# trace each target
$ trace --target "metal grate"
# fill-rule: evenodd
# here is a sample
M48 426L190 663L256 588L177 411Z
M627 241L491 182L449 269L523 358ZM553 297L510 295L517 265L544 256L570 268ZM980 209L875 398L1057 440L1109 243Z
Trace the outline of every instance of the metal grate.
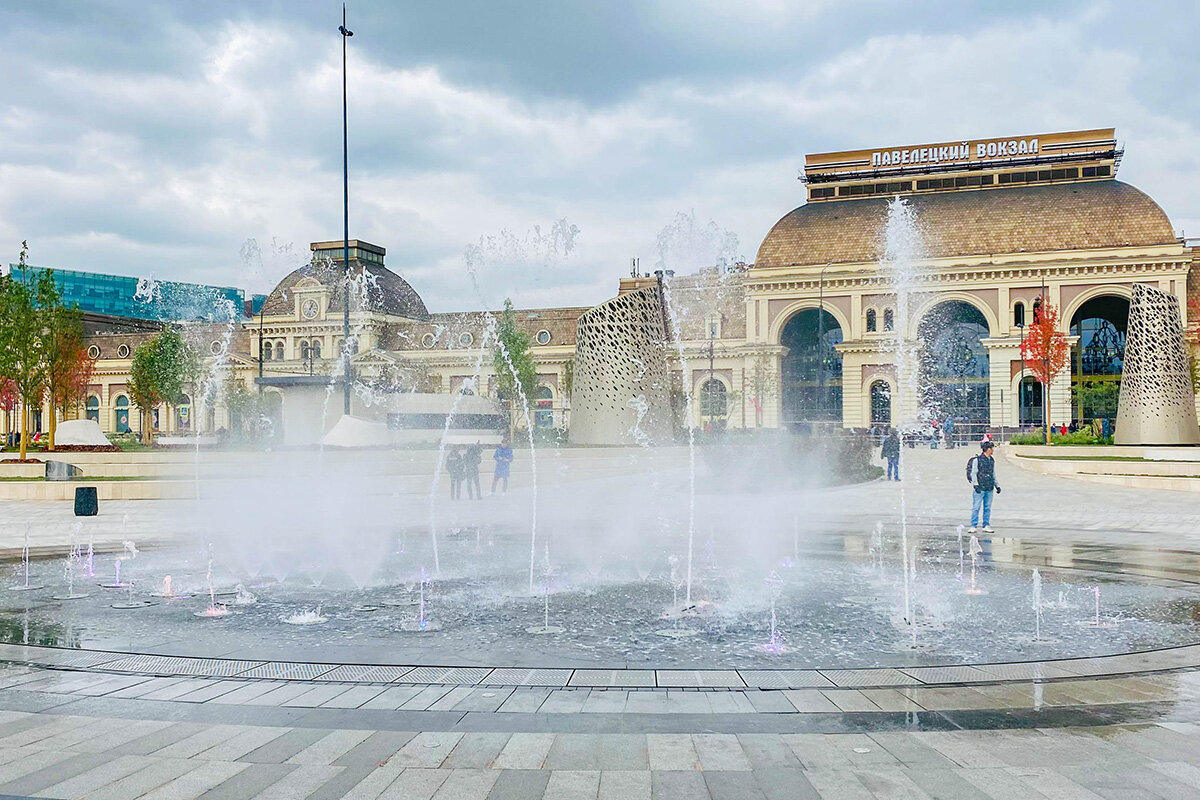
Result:
M421 667L412 670L395 681L402 683L419 683L473 685L478 683L493 670L486 668L458 668L436 667Z
M566 686L573 670L565 669L534 669L514 668L512 669L496 669L483 681L488 684L531 686Z

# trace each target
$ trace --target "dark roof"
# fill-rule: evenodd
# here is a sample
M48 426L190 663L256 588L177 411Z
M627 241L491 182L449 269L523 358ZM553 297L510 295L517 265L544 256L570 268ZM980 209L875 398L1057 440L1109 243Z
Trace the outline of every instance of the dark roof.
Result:
M429 313L423 301L414 289L401 277L385 267L378 265L364 265L360 262L351 266L352 278L358 278L364 268L367 272L368 296L365 309L360 307L359 299L351 295L351 311L366 310L418 320L429 320ZM308 264L290 273L273 289L263 306L262 313L269 315L289 314L295 309L291 294L292 287L305 277L313 277L331 290L329 306L331 312L336 313L342 306L343 271L339 262L318 262Z
M1133 186L1115 180L912 195L907 198L914 210L928 258L1166 244L1178 241L1164 211L1148 196ZM805 204L783 217L764 238L756 259L755 268L876 261L882 257L887 197Z

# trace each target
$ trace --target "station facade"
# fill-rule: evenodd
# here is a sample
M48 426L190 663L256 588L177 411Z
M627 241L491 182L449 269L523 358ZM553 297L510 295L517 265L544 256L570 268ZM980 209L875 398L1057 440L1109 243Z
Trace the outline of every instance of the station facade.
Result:
M1200 248L1178 237L1164 211L1145 193L1116 179L1122 155L1113 128L808 155L802 179L807 201L781 218L764 238L751 265L698 266L694 275L667 276L680 339L670 350L677 409L690 408L699 427L858 427L915 422L920 411L979 429L1040 425L1045 404L1018 347L1037 297L1055 306L1072 347L1071 368L1051 386L1051 423L1115 416L1129 302L1134 283L1148 283L1177 297L1185 314L1194 291ZM361 381L396 381L417 392L496 394L490 358L478 357L488 328L480 313L429 313L415 289L384 265L385 248L354 240L350 270L367 289L352 304L351 325L358 339L353 368ZM287 275L231 339L227 366L231 380L255 391L255 378L333 374L342 343L341 242L313 243L314 262ZM569 428L576 321L588 308L518 309L515 319L530 337L539 377L533 423L541 427ZM136 416L121 417L130 341L97 332L99 382L87 408L108 432ZM914 219L906 308L897 308L894 266L888 262L888 208L901 197ZM635 274L619 281L618 294L645 287L659 277ZM219 404L200 428L225 427L235 420ZM187 429L177 409L164 409L166 429Z

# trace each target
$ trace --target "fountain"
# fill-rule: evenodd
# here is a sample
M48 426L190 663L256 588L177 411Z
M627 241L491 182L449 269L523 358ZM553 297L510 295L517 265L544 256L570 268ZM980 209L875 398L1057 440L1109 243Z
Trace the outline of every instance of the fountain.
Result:
M770 599L770 639L764 646L764 650L769 653L780 653L785 652L782 638L778 632L776 607L783 587L783 579L773 570L765 580Z
M22 551L22 561L24 580L22 585L9 587L9 591L31 591L45 588L41 585L32 585L30 582L30 526L26 523L24 531L24 537Z
M549 601L551 590L551 578L553 571L549 556L549 548L547 544L544 550L544 555L542 568L544 601L543 606L543 625L526 628L526 632L535 635L543 635L563 633L565 629L558 626L550 626L549 621Z

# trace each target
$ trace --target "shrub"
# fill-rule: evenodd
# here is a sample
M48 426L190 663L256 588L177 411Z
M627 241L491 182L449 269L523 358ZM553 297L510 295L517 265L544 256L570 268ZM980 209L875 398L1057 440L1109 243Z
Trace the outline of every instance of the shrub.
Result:
M1051 445L1110 445L1114 442L1112 436L1105 437L1097 435L1090 430L1085 429L1064 435L1053 433L1051 437ZM1045 441L1041 430L1028 433L1015 434L1010 437L1009 443L1015 445L1042 445Z

